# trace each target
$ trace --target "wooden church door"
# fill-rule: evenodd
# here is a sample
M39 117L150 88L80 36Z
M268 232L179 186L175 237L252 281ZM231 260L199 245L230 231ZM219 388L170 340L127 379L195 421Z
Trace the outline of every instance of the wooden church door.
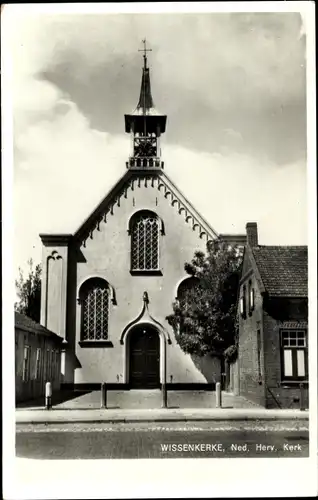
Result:
M131 334L130 339L129 382L130 387L142 389L147 388L156 388L160 386L160 372L159 368L160 352L160 342L158 333L155 329L145 325L135 328Z

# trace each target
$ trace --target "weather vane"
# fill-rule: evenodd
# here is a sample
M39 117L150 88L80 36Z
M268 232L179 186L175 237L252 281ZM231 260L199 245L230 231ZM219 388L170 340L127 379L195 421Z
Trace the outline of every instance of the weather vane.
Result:
M153 50L151 49L147 49L146 40L146 38L142 40L143 45L144 45L143 49L140 49L137 51L144 52L143 56L144 58L144 66L146 69L147 59L147 52L149 52Z

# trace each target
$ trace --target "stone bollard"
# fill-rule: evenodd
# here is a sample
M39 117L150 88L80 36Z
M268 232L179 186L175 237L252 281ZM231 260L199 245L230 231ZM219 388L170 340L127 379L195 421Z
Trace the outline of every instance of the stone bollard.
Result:
M49 410L52 408L52 386L51 382L46 382L45 389L45 407L48 411Z
M299 385L300 391L300 399L299 397L300 410L303 411L305 410L305 404L304 385L302 384Z
M107 408L107 392L106 383L102 383L101 386L101 408Z
M216 406L217 408L221 408L222 406L222 397L221 388L221 384L222 383L218 382L216 384Z

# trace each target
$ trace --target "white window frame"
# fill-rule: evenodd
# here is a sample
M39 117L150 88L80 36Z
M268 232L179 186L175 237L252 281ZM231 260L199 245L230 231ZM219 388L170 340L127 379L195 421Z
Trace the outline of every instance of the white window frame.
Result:
M55 376L55 352L52 348L51 353L51 370L50 372L51 380L52 382Z
M308 337L306 329L281 329L280 333L281 337L281 364L282 380L287 382L290 381L300 382L308 380ZM290 351L292 366L292 373L288 375L285 375L285 352ZM304 375L299 375L298 369L299 365L299 358L298 353L303 351L304 361Z
M243 319L247 318L246 317L246 287L244 284L241 289L240 300L240 314Z
M47 348L46 351L46 382L50 381L51 375L51 362L50 353L50 349Z
M24 345L23 360L23 366L22 379L24 382L28 382L30 379L30 363L31 349L29 345Z
M41 348L37 348L36 351L36 355L35 372L35 379L38 380L41 378L41 360L42 362L41 355L42 353Z

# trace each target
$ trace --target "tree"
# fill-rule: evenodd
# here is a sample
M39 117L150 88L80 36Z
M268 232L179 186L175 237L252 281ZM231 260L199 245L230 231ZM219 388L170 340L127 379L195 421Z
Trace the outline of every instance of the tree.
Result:
M37 265L33 268L33 260L29 259L27 263L29 267L28 276L25 280L22 269L19 267L19 278L15 282L15 284L19 301L15 303L15 311L26 315L35 321L40 322L41 283L41 265Z
M166 318L174 329L177 342L185 353L201 356L211 353L228 354L232 361L235 356L238 325L236 311L237 297L242 259L242 251L237 247L231 247L218 240L207 246L207 255L197 250L191 263L185 263L185 271L196 280L198 285L190 287L185 296L177 299L173 304L173 313Z

